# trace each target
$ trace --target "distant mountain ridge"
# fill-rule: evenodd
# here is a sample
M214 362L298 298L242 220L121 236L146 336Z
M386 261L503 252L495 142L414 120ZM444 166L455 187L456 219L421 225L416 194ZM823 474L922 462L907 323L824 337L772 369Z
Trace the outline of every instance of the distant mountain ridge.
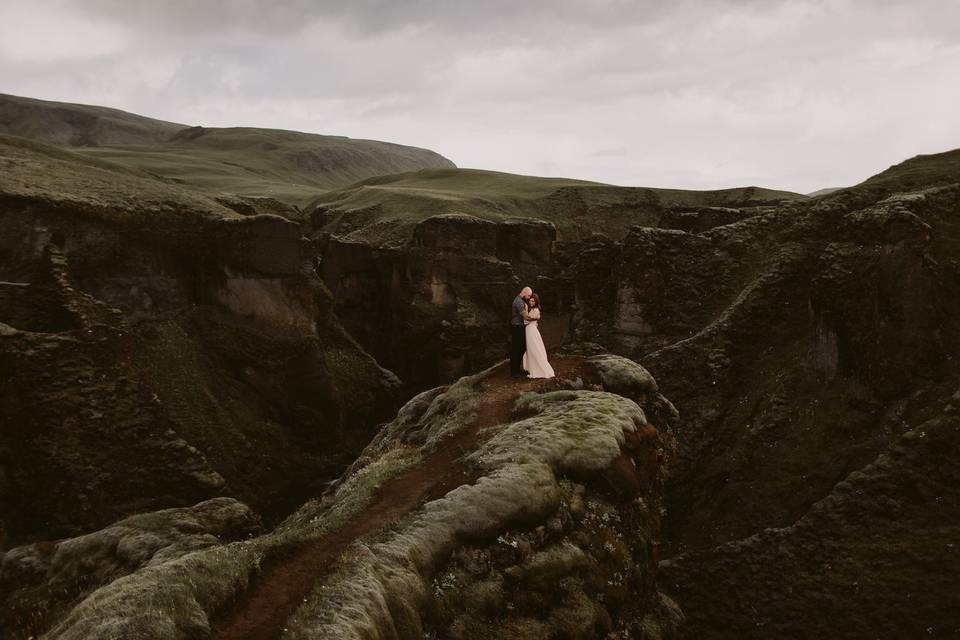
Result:
M864 181L859 187L872 188L895 188L899 190L905 190L917 188L925 188L955 184L960 170L960 148L944 152L929 154L920 154L890 167Z
M49 101L4 94L0 94L0 132L50 144L73 147L85 147L105 145L150 144L166 141L188 125L154 119L107 107Z
M432 216L453 214L470 216L494 222L515 218L533 218L549 222L556 226L561 239L575 239L589 236L598 231L618 237L637 224L660 226L666 209L673 215L705 208L726 209L731 221L742 216L734 209L772 205L780 202L806 199L804 195L752 186L748 187L703 191L620 186L580 180L527 176L476 169L454 168L423 170L401 174L374 177L355 184L321 194L307 206L306 211L311 218L311 226L339 235L350 233L370 239L375 235L387 240L409 237L414 225Z
M290 204L302 205L323 191L344 186L373 176L432 168L454 168L454 162L430 150L385 142L282 130L246 127L226 128L196 127L154 119L106 107L55 102L0 94L0 132L71 149L76 152L144 171L212 193L228 193L246 196L270 196Z

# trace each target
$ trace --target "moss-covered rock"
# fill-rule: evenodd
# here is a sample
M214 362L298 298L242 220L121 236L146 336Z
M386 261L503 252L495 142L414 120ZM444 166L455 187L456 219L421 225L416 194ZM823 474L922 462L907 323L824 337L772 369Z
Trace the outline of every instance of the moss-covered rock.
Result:
M215 498L190 507L176 508L132 516L101 530L75 538L37 543L8 550L0 558L0 624L12 638L34 637L81 599L98 588L144 567L167 563L194 551L225 543L257 532L260 526L259 518L246 506L230 498Z
M304 572L303 599L283 624L288 637L464 637L534 633L586 638L610 631L627 631L642 624L671 633L676 621L664 612L655 577L659 530L660 484L649 484L627 496L611 483L610 467L625 456L631 465L644 463L641 450L627 446L631 437L650 427L636 401L607 391L576 389L572 375L590 377L593 365L579 358L557 363L568 377L556 381L519 384L508 379L504 365L412 399L324 498L309 502L270 533L148 566L93 592L47 634L52 638L108 638L118 630L141 637L182 638L209 633L214 616L229 617L232 606L244 606L243 591L269 588L270 580L256 580L262 566L273 572L298 549L340 541L329 567ZM410 501L406 511L391 510L390 500L408 501L422 492L426 497ZM440 480L463 469L467 480L448 484ZM659 437L643 445L653 450L665 444ZM432 467L443 459L449 467ZM434 494L431 487L449 487Z

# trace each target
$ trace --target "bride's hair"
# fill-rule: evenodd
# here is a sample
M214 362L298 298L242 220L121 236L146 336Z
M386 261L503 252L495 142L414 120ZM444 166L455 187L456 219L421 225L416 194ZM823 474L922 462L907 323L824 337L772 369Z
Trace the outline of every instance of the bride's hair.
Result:
M534 305L529 305L529 302L528 305L532 308L541 308L540 305L540 300L538 295L534 293L530 296L529 301L535 303Z

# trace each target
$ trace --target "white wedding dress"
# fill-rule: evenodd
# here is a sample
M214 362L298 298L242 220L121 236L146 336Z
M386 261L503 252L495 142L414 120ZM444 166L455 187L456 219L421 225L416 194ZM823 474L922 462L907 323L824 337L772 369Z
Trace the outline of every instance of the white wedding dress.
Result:
M530 320L525 322L526 352L523 357L522 362L523 369L529 372L529 378L552 378L556 374L548 361L545 346L538 328L538 322L540 315L540 309L536 308L529 311Z

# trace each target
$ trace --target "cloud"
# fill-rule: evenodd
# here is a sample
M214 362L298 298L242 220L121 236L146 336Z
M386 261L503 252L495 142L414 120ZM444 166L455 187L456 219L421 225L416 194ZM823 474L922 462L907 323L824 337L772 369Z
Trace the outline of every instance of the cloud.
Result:
M153 3L107 0L71 4L39 1L29 12L0 9L0 91L44 98L103 104L189 124L267 126L380 139L433 148L463 166L567 176L615 183L699 189L754 184L806 192L825 186L854 183L906 157L960 146L960 122L951 111L960 100L956 71L960 66L960 4L947 0L844 0L592 1L464 2L452 0L313 2L303 0Z
M54 62L65 60L85 60L122 52L130 44L128 32L120 26L108 24L72 11L68 6L57 3L47 5L11 2L0 4L0 61L5 65L35 61Z

